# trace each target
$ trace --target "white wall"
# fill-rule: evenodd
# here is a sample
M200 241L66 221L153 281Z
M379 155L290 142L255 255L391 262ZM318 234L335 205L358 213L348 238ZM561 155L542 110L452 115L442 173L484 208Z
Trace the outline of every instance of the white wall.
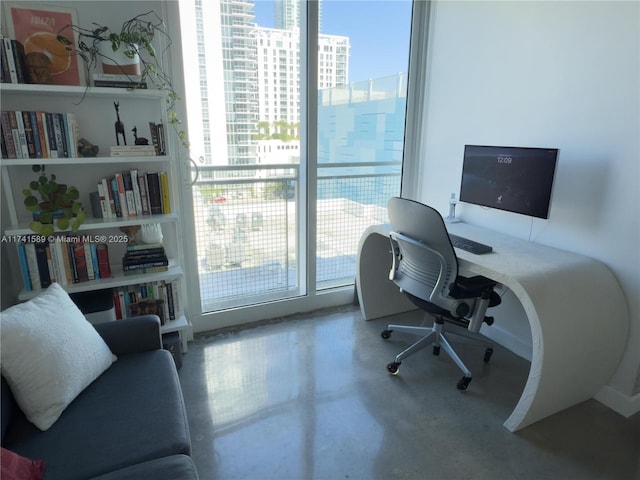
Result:
M628 346L618 370L609 386L640 409L640 252L640 199L639 194L640 164L640 4L636 2L442 2L433 3L428 58L428 76L421 187L417 198L447 214L450 193L459 191L464 144L545 147L558 147L560 151L549 220L533 220L527 217L463 204L458 205L457 212L464 220L526 239L588 255L605 263L616 275L627 297L631 314ZM526 320L521 318L512 329L518 333ZM511 319L499 322L503 328L509 329ZM606 330L607 319L603 317L602 324Z

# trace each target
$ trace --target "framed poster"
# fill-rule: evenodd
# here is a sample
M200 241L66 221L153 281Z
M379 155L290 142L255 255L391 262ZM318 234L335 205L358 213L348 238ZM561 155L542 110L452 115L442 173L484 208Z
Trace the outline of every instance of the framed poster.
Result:
M49 70L51 74L50 84L63 85L85 85L84 76L84 71L78 63L78 57L75 53L77 42L77 36L70 35L71 29L64 30L67 25L77 25L77 17L75 9L71 8L44 5L40 8L32 6L26 7L17 2L3 2L9 37L18 41L24 46L25 54L32 52L39 52L45 54L49 59ZM62 34L68 37L72 42L70 52L65 45L57 40L57 34L63 30Z

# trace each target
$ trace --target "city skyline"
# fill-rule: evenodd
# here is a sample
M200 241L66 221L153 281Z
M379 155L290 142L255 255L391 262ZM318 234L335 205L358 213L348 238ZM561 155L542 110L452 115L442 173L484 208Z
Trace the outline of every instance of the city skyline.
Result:
M350 41L349 83L384 77L408 71L408 61L412 0L322 0L322 34L348 36ZM275 0L256 0L254 8L255 22L259 27L275 28ZM384 31L384 35L379 34Z

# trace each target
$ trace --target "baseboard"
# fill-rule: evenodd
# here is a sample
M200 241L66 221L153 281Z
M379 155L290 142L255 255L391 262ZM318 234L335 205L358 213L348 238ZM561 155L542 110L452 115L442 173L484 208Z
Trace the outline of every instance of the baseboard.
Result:
M500 328L497 324L492 325L494 326L488 327L484 324L480 333L488 338L526 360L531 361L532 353L532 345L529 343L524 341L520 338L512 333Z
M608 385L606 385L597 392L594 398L601 403L627 418L635 414L640 412L640 393L630 396L621 393Z

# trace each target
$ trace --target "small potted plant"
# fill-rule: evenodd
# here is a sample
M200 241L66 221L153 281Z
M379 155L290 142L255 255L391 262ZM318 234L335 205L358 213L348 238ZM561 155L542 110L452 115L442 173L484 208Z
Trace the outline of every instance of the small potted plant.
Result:
M82 204L79 200L79 192L76 187L57 183L55 174L45 175L45 165L34 165L31 170L38 175L37 180L31 181L28 188L23 189L24 198L24 205L33 215L34 220L30 225L31 230L39 234L46 236L53 234L55 225L62 232L70 229L75 233L84 222L86 217ZM40 200L35 196L39 194Z
M93 22L92 28L86 28L75 25L66 25L58 34L57 39L66 46L68 50L72 50L72 42L68 39L69 32L77 34L78 40L75 53L84 60L88 76L101 63L110 72L115 72L127 76L129 80L140 85L148 83L158 89L167 92L167 105L168 119L183 145L188 148L185 131L179 128L181 123L175 111L175 102L181 99L175 90L170 77L163 67L161 60L153 45L154 39L161 37L165 39L168 49L172 43L163 21L153 10L126 20L120 27L115 29Z

